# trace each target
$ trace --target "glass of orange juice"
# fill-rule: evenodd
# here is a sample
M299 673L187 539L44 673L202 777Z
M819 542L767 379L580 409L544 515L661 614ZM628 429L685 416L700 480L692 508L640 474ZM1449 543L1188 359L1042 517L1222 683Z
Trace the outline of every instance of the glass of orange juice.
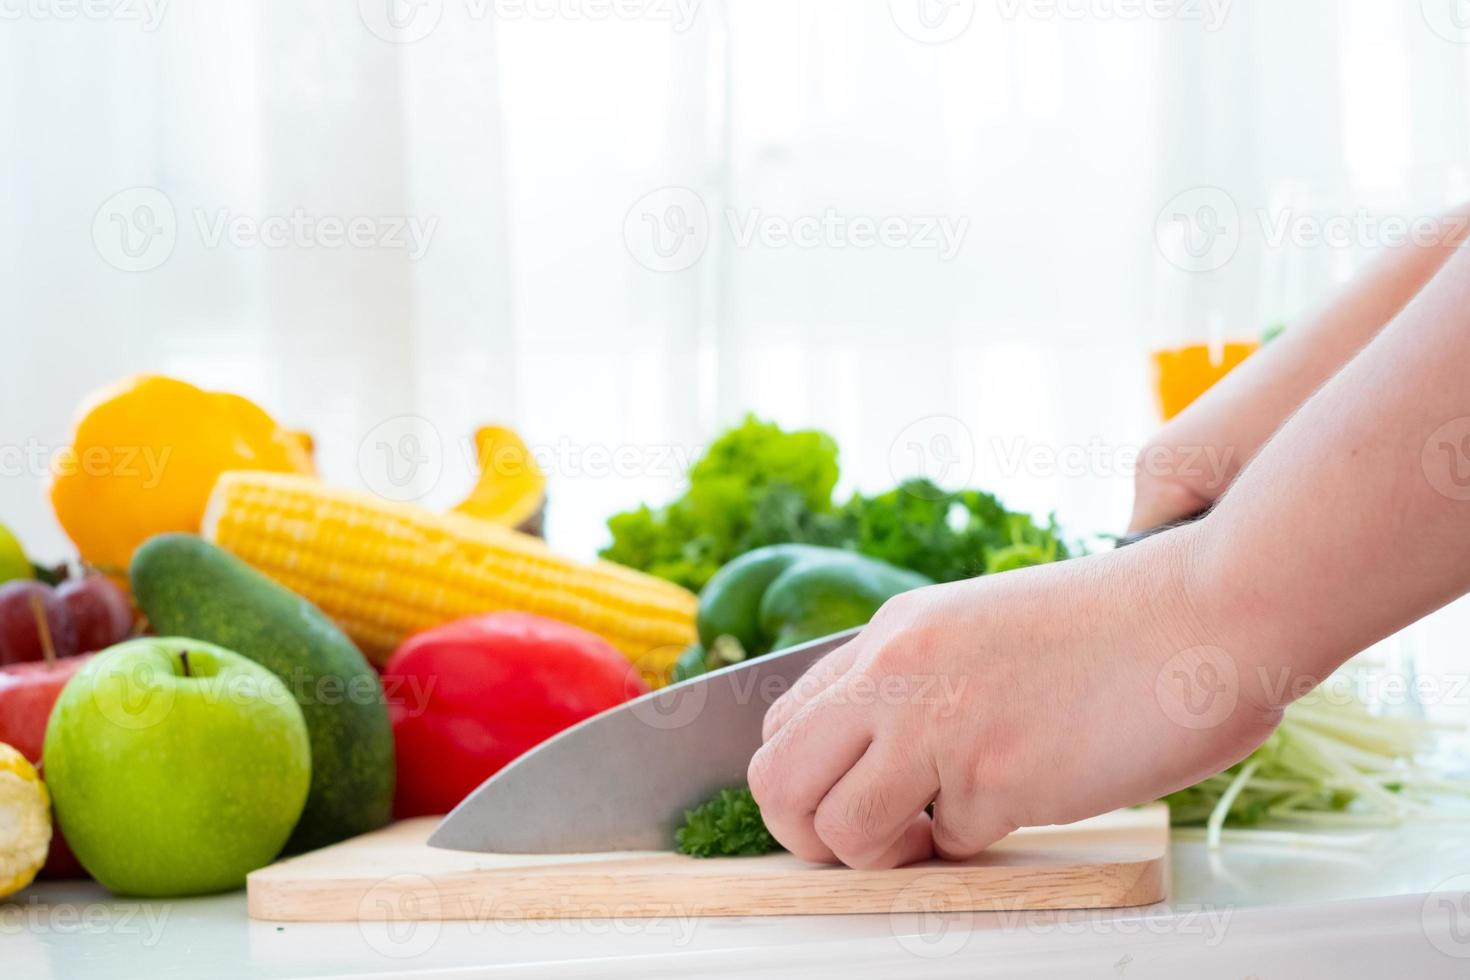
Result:
M1163 421L1171 419L1260 347L1260 340L1230 340L1217 342L1200 342L1156 349L1150 354L1154 388Z

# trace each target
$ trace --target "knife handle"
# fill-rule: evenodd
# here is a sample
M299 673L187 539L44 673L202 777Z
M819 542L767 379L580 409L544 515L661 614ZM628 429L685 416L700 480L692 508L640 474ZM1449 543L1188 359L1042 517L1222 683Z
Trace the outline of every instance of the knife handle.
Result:
M1115 541L1115 548L1119 548L1134 544L1151 536L1194 523L1207 515L1212 507L1207 507L1195 513L1182 517L1148 529L1120 536Z

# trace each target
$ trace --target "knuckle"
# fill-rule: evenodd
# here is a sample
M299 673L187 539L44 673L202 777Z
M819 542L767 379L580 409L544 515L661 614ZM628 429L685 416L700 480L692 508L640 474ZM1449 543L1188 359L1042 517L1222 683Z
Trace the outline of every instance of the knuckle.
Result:
M886 808L880 794L860 794L840 803L824 802L818 809L813 822L818 837L846 864L856 867L875 858L881 853L884 842L877 838L884 821Z
M945 819L941 814L936 814L932 824L932 836L935 847L948 856L968 857L963 845L949 820Z
M877 642L867 659L868 672L883 675L900 675L925 671L928 658L927 653L943 635L945 623L928 614L929 601L924 588L896 596L886 601L873 621L877 624L882 616Z
M912 641L914 634L910 632L893 638L884 643L875 651L865 673L876 681L889 676L902 675L915 665L915 645Z
M919 601L916 595L923 590L915 590L893 596L883 602L870 621L871 625L876 626L881 633L886 634L905 631L911 628L918 618Z
M935 848L948 859L966 859L979 852L979 848L948 820L936 817L933 824L932 833Z
M781 729L791 714L792 706L787 697L783 697L772 704L765 713L762 724L762 741L768 741Z
M988 781L983 776L984 763L978 750L970 749L962 754L957 763L942 784L942 791L946 797L966 801L972 801L980 798Z
M1015 830L1018 824L981 813L946 814L938 811L933 823L932 834L935 848L947 858L953 860L962 860L973 856Z
M997 734L970 747L959 755L956 765L945 774L947 778L942 788L961 808L976 807L981 800L1010 800L1025 795L1029 784L1034 786L1034 770L1029 768L1019 759L1013 756L1004 736Z
M747 769L747 784L754 798L763 811L769 813L779 812L785 809L787 803L786 782L779 777L779 762L772 751L763 748L754 755Z

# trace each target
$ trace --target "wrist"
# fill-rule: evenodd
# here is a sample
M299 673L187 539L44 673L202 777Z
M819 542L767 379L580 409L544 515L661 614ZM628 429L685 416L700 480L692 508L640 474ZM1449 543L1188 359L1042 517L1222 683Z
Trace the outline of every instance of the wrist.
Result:
M1156 693L1171 719L1188 728L1192 720L1227 744L1254 748L1279 722L1284 704L1271 669L1280 659L1277 648L1264 644L1252 627L1249 616L1241 615L1239 592L1215 544L1219 526L1209 517L1159 535L1127 549L1151 552L1138 556L1154 565L1154 574L1142 580L1163 585L1149 604L1157 606L1160 626L1155 644L1158 678Z
M1255 570L1243 549L1250 546L1245 534L1226 518L1213 514L1169 536L1183 554L1183 577L1190 614L1201 634L1210 638L1209 643L1223 652L1235 674L1240 712L1278 722L1282 709L1314 688L1321 679L1298 665L1316 662L1290 609L1283 606Z

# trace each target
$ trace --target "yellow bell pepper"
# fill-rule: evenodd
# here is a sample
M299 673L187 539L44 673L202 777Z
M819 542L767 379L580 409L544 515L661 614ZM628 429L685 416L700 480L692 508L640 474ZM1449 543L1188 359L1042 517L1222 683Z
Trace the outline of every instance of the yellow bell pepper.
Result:
M535 535L541 535L545 500L545 477L530 451L516 432L500 426L483 426L475 432L475 442L480 470L480 479L467 498L455 507L455 511Z
M207 392L181 380L141 374L98 391L82 405L70 444L53 459L50 497L56 516L86 562L118 574L125 569L135 548L154 534L170 531L198 531L207 499L220 472L238 469L312 473L311 455L300 435L283 429L257 405L236 394Z
M52 826L49 795L35 768L13 747L0 742L0 897L11 895L27 886L45 863L51 840Z

